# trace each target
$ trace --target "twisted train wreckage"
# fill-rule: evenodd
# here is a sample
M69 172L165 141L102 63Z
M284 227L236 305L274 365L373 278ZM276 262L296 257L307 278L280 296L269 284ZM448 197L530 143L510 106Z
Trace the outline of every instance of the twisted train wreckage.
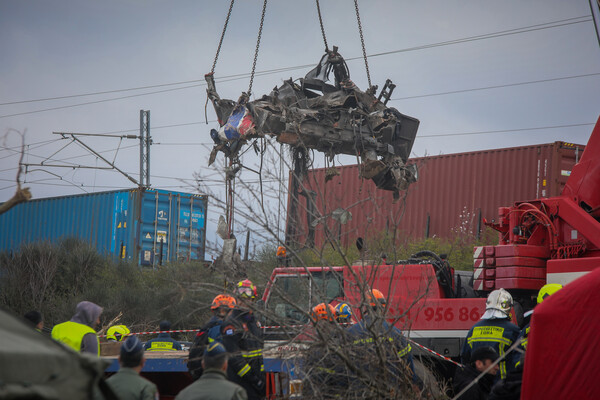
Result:
M212 73L205 76L208 86L207 93L215 109L220 126L219 130L211 130L211 136L215 144L209 160L209 166L213 163L218 152L223 151L226 156L234 158L247 139L269 136L274 136L278 142L292 146L294 154L303 153L303 149L312 149L325 153L330 159L339 154L355 155L361 159L361 178L372 179L378 188L393 191L397 197L399 191L406 189L410 183L416 181L416 170L406 164L411 151L419 124L417 119L403 114L394 108L386 106L395 86L388 78L379 96L375 97L377 86L373 86L363 92L351 81L347 65L335 46L321 58L317 66L297 82L290 79L257 100L249 101L248 93L243 93L237 102L219 98ZM294 173L300 177L306 168L295 168ZM335 78L333 85L327 82L332 71Z

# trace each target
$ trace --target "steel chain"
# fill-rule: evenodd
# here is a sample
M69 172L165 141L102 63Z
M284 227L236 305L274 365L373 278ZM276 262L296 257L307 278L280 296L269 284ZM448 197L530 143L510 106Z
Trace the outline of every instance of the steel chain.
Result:
M248 91L248 97L250 97L254 78L256 65L259 49L262 32L267 3L267 0L264 0L261 18L258 35L254 58L252 68L249 86Z
M365 64L368 81L369 89L372 86L371 81L369 69L366 52L362 28L359 11L358 4L358 0L354 0L355 7L358 25L360 37Z
M320 7L319 0L316 0L317 9L318 13L319 21L322 34L325 46L325 51L328 52L329 50L323 23Z
M220 39L216 53L211 70L211 74L214 73L214 72L220 52L226 31L230 17L234 3L235 0L231 0L230 6L228 12L226 19Z

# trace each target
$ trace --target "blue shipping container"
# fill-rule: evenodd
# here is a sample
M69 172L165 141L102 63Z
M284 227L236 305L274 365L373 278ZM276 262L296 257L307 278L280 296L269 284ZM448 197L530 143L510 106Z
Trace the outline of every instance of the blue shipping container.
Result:
M18 205L0 216L0 250L16 250L23 244L47 240L54 242L61 238L76 237L86 241L97 248L99 252L110 255L115 259L135 260L142 265L155 265L160 262L175 261L204 260L208 196L152 189L132 189L130 190L103 192L32 200Z

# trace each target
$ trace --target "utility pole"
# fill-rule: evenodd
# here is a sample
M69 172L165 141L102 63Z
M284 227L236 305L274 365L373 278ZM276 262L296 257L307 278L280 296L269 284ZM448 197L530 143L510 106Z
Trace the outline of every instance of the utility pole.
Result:
M140 141L140 173L139 184L140 188L150 188L150 145L153 143L150 135L150 110L140 110L140 133L139 137Z

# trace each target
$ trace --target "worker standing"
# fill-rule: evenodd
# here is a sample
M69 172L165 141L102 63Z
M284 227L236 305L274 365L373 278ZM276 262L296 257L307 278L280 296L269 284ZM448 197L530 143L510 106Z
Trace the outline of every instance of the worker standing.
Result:
M329 304L321 303L312 308L310 317L314 330L311 334L312 338L302 360L303 377L302 388L302 396L308 398L331 399L338 399L351 397L348 391L350 374L342 358L339 356L345 346L344 336L342 327L338 326L335 321L335 308Z
M31 326L35 328L35 330L41 333L44 327L44 323L42 314L39 311L33 310L24 314L24 318L31 324Z
M83 301L77 304L75 313L71 320L54 326L51 335L53 339L63 343L77 352L88 353L99 356L100 352L99 340L95 330L100 323L100 316L102 312L102 308L94 303L87 301Z
M226 372L228 368L228 355L224 346L218 342L214 342L207 346L202 358L203 375L199 379L183 390L176 396L175 400L195 400L200 399L223 400L245 400L248 398L246 392L243 387L235 383L228 381Z
M224 294L220 294L214 298L211 304L211 310L213 314L209 320L197 333L190 349L187 366L193 380L199 379L203 374L202 360L208 341L209 331L216 326L220 327L223 321L236 306L236 301L234 297Z
M148 380L139 375L145 363L144 349L141 341L136 336L129 336L122 344L120 350L119 361L120 369L116 374L107 379L107 384L120 400L159 400L159 394L156 385Z
M471 362L472 353L479 347L488 346L494 348L500 357L505 357L499 364L499 368L500 374L496 376L496 380L506 378L508 371L514 369L519 359L519 353L517 350L507 355L507 351L510 347L518 338L520 331L518 327L510 321L511 315L510 313L513 306L513 299L509 292L503 289L498 289L491 292L486 301L486 310L480 321L475 324L468 332L461 354L463 364L467 364Z
M354 358L361 364L365 365L366 374L358 380L361 386L356 390L366 390L367 397L386 397L397 391L418 391L417 386L422 387L422 383L416 374L412 354L412 348L400 330L390 324L385 320L386 300L382 292L373 288L365 293L365 304L362 308L362 320L347 329L348 339L352 344L352 350L356 353ZM381 362L385 363L385 367L381 367Z
M216 340L221 339L223 344L230 356L227 372L229 380L240 385L245 389L250 400L261 399L265 397L265 376L262 352L263 348L263 341L261 327L253 312L253 303L257 296L256 286L247 279L238 283L236 288L237 306L224 321L220 330L220 338L209 337L209 344L211 339Z
M150 351L173 351L182 350L181 344L179 342L172 338L169 332L167 332L171 330L171 323L166 320L162 320L159 325L160 332L156 338L150 340L145 343L144 349Z
M537 304L540 304L544 299L562 289L562 285L553 283L551 284L546 284L539 290L537 298ZM522 349L526 350L528 342L528 338L530 331L530 319L534 311L535 310L531 310L528 314L528 321L521 331L519 337L522 340L520 345Z

